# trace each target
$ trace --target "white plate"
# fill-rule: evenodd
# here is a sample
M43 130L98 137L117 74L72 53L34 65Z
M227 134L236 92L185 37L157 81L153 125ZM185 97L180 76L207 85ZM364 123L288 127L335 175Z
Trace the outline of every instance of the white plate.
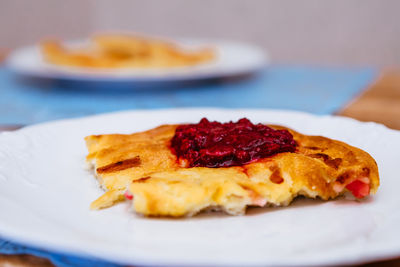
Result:
M263 110L191 109L122 112L71 120L65 120L27 127L15 132L0 134L0 235L29 245L76 254L94 256L116 262L140 265L214 265L260 266L289 265L308 265L356 263L400 255L400 213L399 208L400 202L398 168L400 156L400 133L374 123L363 123L347 118L327 116L320 117L298 112ZM85 170L84 158L87 153L83 138L89 134L128 133L148 129L164 123L196 122L203 116L220 121L235 120L242 117L248 117L254 122L264 122L287 125L303 133L322 135L344 141L368 151L376 160L381 174L381 185L376 195L360 202L342 199L326 202L315 200L299 200L286 208L251 209L247 215L238 217L216 214L209 214L182 219L149 219L138 216L131 212L127 202L101 211L89 211L89 203L103 193L90 171Z
M253 45L235 42L211 40L210 41L190 39L179 39L176 43L189 49L193 49L201 47L210 47L215 48L216 54L216 60L211 62L195 66L167 69L150 69L146 70L132 69L98 70L86 68L72 67L62 67L44 62L42 55L38 46L33 46L21 48L13 52L8 59L8 66L15 72L19 74L42 78L48 78L74 80L103 81L158 81L181 81L205 79L248 74L261 69L268 64L268 58L264 51ZM76 41L68 44L72 45L79 45L85 41Z

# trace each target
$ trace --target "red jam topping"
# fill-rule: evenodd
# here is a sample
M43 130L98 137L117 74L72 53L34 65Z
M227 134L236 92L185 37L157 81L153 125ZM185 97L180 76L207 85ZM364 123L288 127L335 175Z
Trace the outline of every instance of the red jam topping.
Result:
M370 187L369 184L367 184L359 180L355 180L346 186L347 189L357 198L362 198L369 195L370 191Z
M204 118L197 124L179 125L171 142L171 148L178 158L178 162L185 167L219 167L240 166L259 159L268 157L275 154L283 152L294 152L296 148L296 143L293 139L293 136L286 130L275 130L263 124L254 124L245 118L241 119L237 122L220 123L215 121L211 122Z

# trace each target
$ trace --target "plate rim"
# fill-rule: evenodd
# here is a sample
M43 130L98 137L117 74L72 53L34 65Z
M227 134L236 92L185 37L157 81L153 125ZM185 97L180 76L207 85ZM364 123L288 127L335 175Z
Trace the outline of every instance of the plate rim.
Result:
M118 75L118 71L98 73L94 69L93 73L81 71L78 69L70 71L66 68L64 69L55 65L53 69L47 70L42 66L36 69L28 69L17 60L24 53L35 54L39 48L38 44L23 46L12 51L6 59L5 66L10 70L18 75L41 78L52 79L58 79L76 81L87 81L134 82L173 81L179 81L200 80L234 76L255 72L264 68L270 65L270 57L266 49L251 43L227 39L207 38L169 38L177 43L178 45L187 42L192 42L198 45L208 46L212 45L217 49L226 45L238 46L246 49L252 53L258 54L258 62L253 62L252 66L240 66L235 70L225 70L211 69L203 71L201 68L212 66L213 62L207 63L203 65L186 67L181 69L169 70L166 72L149 71L150 75L143 75L134 71L130 74ZM89 39L76 39L67 41L65 43L84 42ZM44 61L39 61L35 64L44 64Z

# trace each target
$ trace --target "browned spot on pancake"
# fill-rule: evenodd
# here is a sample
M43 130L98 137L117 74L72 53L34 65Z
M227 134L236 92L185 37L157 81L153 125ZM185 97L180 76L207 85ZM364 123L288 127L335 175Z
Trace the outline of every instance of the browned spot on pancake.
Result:
M366 167L363 167L362 170L362 175L368 177L369 177L370 173L370 169Z
M335 169L338 169L341 163L342 163L342 159L340 158L336 158L334 159L330 159L324 162L327 164L327 165Z
M97 173L106 173L119 171L134 167L137 167L141 165L141 161L139 156L136 156L136 157L120 161L106 165L107 166L100 167L96 169Z
M353 173L353 171L347 171L345 172L339 176L336 180L337 181L342 184L343 184L347 181L345 180L348 180Z
M276 184L280 184L284 182L284 180L282 176L281 175L280 170L278 166L274 165L269 168L272 172L272 173L269 179L270 179L270 181Z
M307 155L313 158L318 158L323 160L326 165L335 169L339 169L338 168L342 162L342 160L341 158L337 158L333 159L328 155L323 153L315 153L317 154L313 154Z
M304 148L312 150L322 150L322 151L325 149L313 146L304 146Z
M150 176L145 176L147 177L143 177L132 181L134 183L142 183L151 178Z

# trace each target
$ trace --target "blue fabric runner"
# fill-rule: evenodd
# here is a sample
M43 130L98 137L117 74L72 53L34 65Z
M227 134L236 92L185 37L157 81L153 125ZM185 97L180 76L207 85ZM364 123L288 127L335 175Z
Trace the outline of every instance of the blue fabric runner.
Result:
M93 258L87 258L70 255L43 250L35 248L29 247L8 241L0 238L0 253L12 255L13 254L28 254L40 257L49 259L53 264L59 267L94 267L92 266L101 267L123 267L120 265L108 262Z
M74 82L44 82L40 84L20 83L4 69L0 69L0 124L29 124L58 119L76 117L120 110L183 107L216 107L239 108L273 108L299 110L319 114L330 114L340 109L371 82L377 72L372 68L324 68L297 66L273 66L253 77L236 81L225 79L198 84L187 84L176 88L173 84L166 87L144 88L138 89L128 87L132 84L99 83L95 85L100 89L93 89L92 84Z
M251 78L237 80L227 79L216 80L198 84L186 83L182 85L170 84L151 88L132 84L92 83L59 81L36 83L20 83L5 68L0 68L0 124L29 124L58 119L75 117L120 110L183 107L217 107L240 108L269 108L288 109L305 111L317 114L331 114L338 110L348 103L372 82L378 72L373 68L336 68L301 66L272 66ZM62 267L79 266L77 267L96 266L113 267L118 265L94 259L84 258L23 246L0 238L0 253L7 254L31 254L49 259L56 265Z

